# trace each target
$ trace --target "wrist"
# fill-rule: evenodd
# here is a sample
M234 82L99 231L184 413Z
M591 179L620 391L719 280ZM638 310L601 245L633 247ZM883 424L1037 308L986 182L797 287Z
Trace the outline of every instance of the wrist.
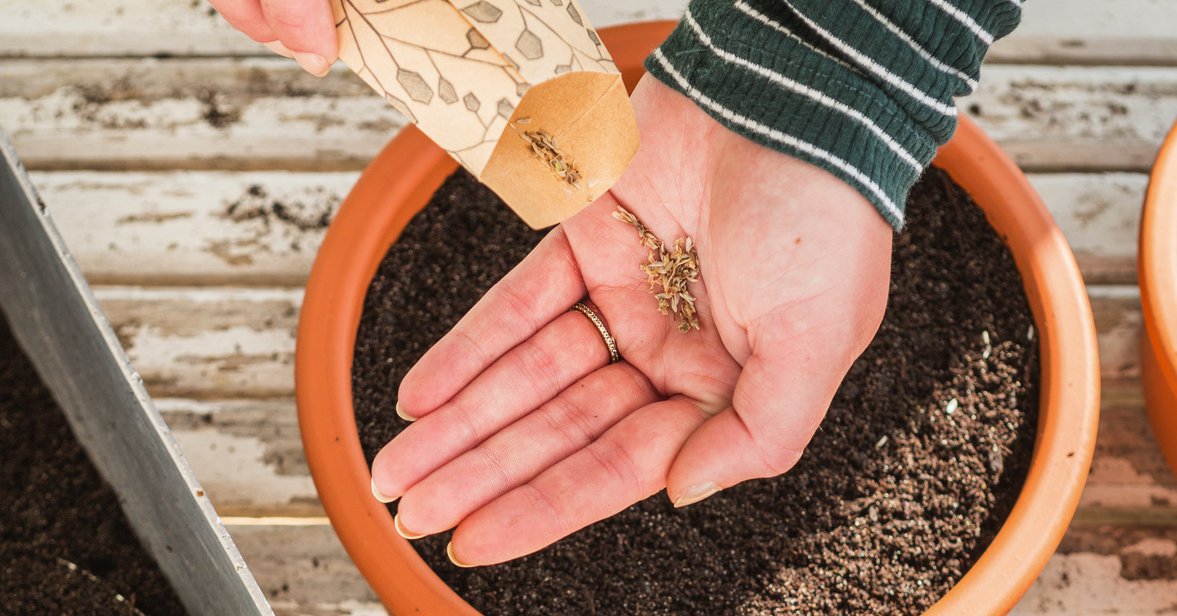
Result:
M753 141L821 167L855 188L897 229L902 227L906 193L956 127L954 96L972 90L987 43L1013 29L1021 10L1007 1L973 0L952 15L929 2L865 4L856 0L793 0L783 3L760 0L693 0L677 29L646 62L650 73L694 102L719 123Z

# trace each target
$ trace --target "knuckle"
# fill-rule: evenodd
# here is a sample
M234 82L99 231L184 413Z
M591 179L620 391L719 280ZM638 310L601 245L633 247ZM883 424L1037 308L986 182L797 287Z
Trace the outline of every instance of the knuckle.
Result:
M645 486L638 473L634 461L626 449L613 440L603 439L595 442L585 450L593 459L596 464L633 494L646 494Z
M450 414L455 418L456 428L462 431L465 435L465 439L456 439L452 442L460 442L465 443L469 446L482 442L484 439L483 431L474 418L472 412L458 401L456 401Z
M790 447L766 447L759 444L758 449L762 459L766 467L771 474L769 477L777 476L785 473L793 468L801 458L804 450Z
M557 528L571 530L576 527L567 517L564 511L548 493L533 484L529 483L521 487L523 495L532 504L527 510L535 512L544 512L556 522Z
M262 0L263 13L270 24L283 29L298 29L303 27L307 24L310 11L305 7L305 3L293 2L278 0Z
M627 364L621 364L616 369L623 371L627 378L624 381L625 385L629 390L628 394L632 394L633 399L639 400L643 403L648 403L656 399L659 395L648 379L638 370L632 366Z
M806 440L798 442L796 435L770 430L766 433L744 423L752 454L759 460L760 464L766 471L760 477L774 477L785 473L793 468L801 458L803 454L808 441L808 437L802 437ZM761 409L752 416L763 416L767 414L765 409ZM741 408L747 410L746 406L734 408L737 416L741 416Z
M473 357L479 365L488 365L491 359L479 340L463 329L459 328L455 328L451 334L453 342L461 348L463 352Z
M505 279L498 289L504 300L503 304L507 307L505 317L510 322L525 322L531 330L536 330L540 324L537 321L537 294L525 288L521 288L521 284L511 279Z
M512 475L506 461L504 452L485 446L475 449L478 456L474 471L483 478L489 484L497 487L495 494L501 494L513 487Z
M592 442L597 436L593 429L589 414L584 407L564 397L558 397L543 407L540 412L551 430L558 435L572 448L578 449Z
M536 391L551 391L559 388L560 382L558 364L550 349L540 341L533 338L525 342L519 346L518 367L519 372L527 382L531 383Z

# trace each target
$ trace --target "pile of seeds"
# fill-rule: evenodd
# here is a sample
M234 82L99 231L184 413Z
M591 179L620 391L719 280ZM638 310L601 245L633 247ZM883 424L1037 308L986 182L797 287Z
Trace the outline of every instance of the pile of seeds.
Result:
M641 270L648 278L650 292L656 297L660 314L672 316L677 322L679 333L686 333L692 329L699 330L700 326L694 303L696 299L687 288L688 283L698 281L698 258L693 239L689 237L676 239L671 251L634 215L619 205L612 217L634 227L642 244L649 249L647 263L640 266Z
M576 167L558 148L556 138L545 130L525 130L519 134L528 145L535 157L548 166L556 177L572 188L580 188L581 173ZM516 120L514 124L525 125L530 122L530 118L523 117Z

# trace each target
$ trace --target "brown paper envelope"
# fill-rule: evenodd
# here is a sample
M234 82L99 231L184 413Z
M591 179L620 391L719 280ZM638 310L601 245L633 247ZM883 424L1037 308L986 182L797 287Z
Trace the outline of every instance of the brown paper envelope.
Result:
M373 88L474 175L493 189L534 229L561 222L609 189L620 175L638 148L636 123L617 68L577 3L571 0L332 0L340 43L340 58ZM577 180L532 151L523 133L552 135L563 161L580 176Z
M624 84L618 76L606 73L577 72L565 74L533 87L519 104L514 117L528 119L525 126L514 123L500 138L480 179L494 191L534 228L546 227L563 221L608 190L625 169L637 148L637 128ZM554 180L553 170L535 157L520 131L535 126L545 126L570 164L584 176L576 187ZM573 108L579 115L568 113Z

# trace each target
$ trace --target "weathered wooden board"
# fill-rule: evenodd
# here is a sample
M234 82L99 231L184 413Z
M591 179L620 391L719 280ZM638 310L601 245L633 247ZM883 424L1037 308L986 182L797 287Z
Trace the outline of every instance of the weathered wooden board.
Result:
M91 283L130 285L221 285L300 286L304 283L327 224L356 179L356 172L38 172L32 176L72 251ZM1135 173L1047 173L1028 176L1065 232L1089 282L1132 283L1136 280L1135 263L1136 235L1147 175Z
M1162 457L1147 418L1139 381L1106 379L1103 385L1100 426L1095 455L1076 521L1082 524L1117 522L1177 526L1177 481Z
M159 399L158 406L210 497L224 516L319 516L323 514L308 473L297 429L296 407L292 399L258 400L201 400ZM1148 423L1138 382L1109 379L1104 383L1104 397L1097 450L1078 518L1082 523L1122 522L1177 525L1177 483L1161 456Z
M95 292L133 362L155 396L206 399L287 397L293 393L293 354L301 289L169 288L99 287ZM1139 375L1138 341L1141 324L1138 292L1133 286L1095 286L1091 290L1099 334L1103 375L1112 378L1130 378Z
M207 493L222 516L322 516L323 512L308 469L299 434L296 407L292 399L195 401L184 399L162 398L157 400L157 405L189 462L202 482Z
M1139 376L1139 346L1142 324L1139 291L1137 287L1128 285L1113 286L1096 285L1088 288L1098 335L1101 370L1104 379L1120 379L1135 378Z
M212 59L165 59L10 60L0 64L0 124L8 128L26 164L35 169L297 169L318 171L362 168L403 122L401 117L350 73L339 69L319 82L282 58ZM987 65L980 91L961 104L1024 166L1032 170L1147 170L1177 111L1177 67L1059 67Z
M0 22L0 54L11 56L146 55L172 54L257 53L259 46L230 28L204 0L119 0L101 3L73 2L19 2L15 0L4 0L0 5L6 17Z
M1024 616L1032 615L1157 614L1173 614L1177 609L1177 527L1162 528L1100 527L1073 526L1065 537L1058 553L1053 557L1040 577L1012 613Z
M1102 64L1171 65L1177 62L1177 33L1172 26L1177 22L1177 4L1169 0L1034 0L1023 4L1023 20L1013 34L997 42L992 48L987 59L992 62L1008 62L1066 64Z
M225 55L253 55L265 52L259 46L230 28L203 0L118 0L102 3L20 3L4 0L5 19L0 24L0 56ZM1025 4L1023 21L1017 32L993 46L989 59L1004 62L1057 62L1078 63L1171 64L1177 61L1177 34L1170 26L1177 21L1177 8L1170 0L1036 0ZM677 18L686 4L685 0L594 0L583 3L588 16L598 26L639 20Z
M282 286L303 286L327 225L358 176L355 172L325 173L254 172L237 173L215 172L114 173L110 172L40 172L34 180L74 254L91 284Z
M1068 531L1058 552L1012 613L1027 616L1091 614L1172 614L1177 596L1177 528L1088 526L1076 525ZM272 526L264 525L228 525L244 556L279 614L384 614L372 592L349 560L329 527L322 525Z
M217 59L161 60L157 59L11 60L0 63L0 123L13 134L13 139L30 168L247 168L360 169L402 124L404 119L349 72L339 68L323 80L315 80L281 57L258 59Z
M1144 173L1031 173L1027 178L1040 195L1066 236L1088 284L1108 283L1135 284L1137 279L1136 264L1137 239L1141 210L1148 179Z
M155 397L177 396L226 398L231 397L261 398L291 395L293 390L293 357L297 316L301 290L275 289L231 289L98 287L96 294L133 363Z
M0 5L5 17L0 23L0 56L53 56L256 55L270 52L233 29L203 0L115 0L99 4L70 2L60 3L18 3L14 0L3 0ZM686 0L592 0L582 4L587 15L596 27L645 20L678 18L686 4Z
M1177 117L1177 69L1148 67L1071 67L990 65L983 68L980 88L974 95L961 101L961 109L976 118L981 126L1025 169L1044 170L1146 171L1151 167L1158 147Z
M302 524L296 519L293 524L267 524L265 519L253 521L261 525L236 523L229 518L226 525L277 614L284 615L306 614L311 615L343 614L355 616L385 614L376 597L350 560L330 527L323 523Z

